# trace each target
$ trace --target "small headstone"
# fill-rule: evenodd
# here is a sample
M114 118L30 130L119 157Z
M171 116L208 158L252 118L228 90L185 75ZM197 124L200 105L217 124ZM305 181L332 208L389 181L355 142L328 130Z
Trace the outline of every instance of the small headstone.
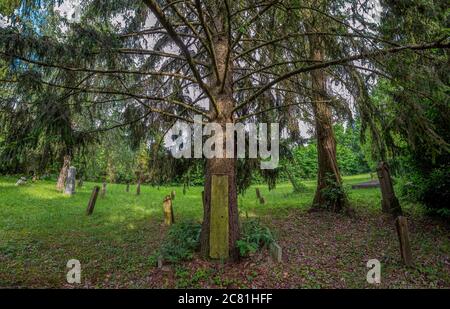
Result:
M91 215L93 212L97 198L100 188L99 186L95 186L92 192L91 197L88 204L87 211L87 215Z
M408 227L407 218L402 216L398 216L395 222L400 245L400 249L401 255L403 261L406 266L411 267L413 264L412 259L412 255L410 243Z
M21 177L16 183L15 185L17 186L21 186L27 184L27 178L25 177Z
M381 205L383 213L388 213L393 214L394 218L402 215L402 210L399 202L395 194L388 164L385 162L381 161L377 168L377 172L379 180L382 197Z
M273 242L272 242L269 247L269 249L272 259L276 262L281 263L282 261L282 249L277 243Z
M32 178L32 181L33 183L37 181L38 179L38 178L35 174Z
M164 220L165 225L171 226L174 222L174 218L172 205L172 201L170 196L169 195L165 197L163 201Z
M176 193L177 192L173 191L171 193L171 199L174 200L176 195Z
M65 191L64 193L68 195L73 195L75 192L76 173L76 168L72 166L73 167L70 167L68 171L68 175L66 181Z
M83 184L83 180L81 177L78 182L78 186L77 184L78 188L82 188Z
M136 193L138 195L140 195L141 189L141 183L140 179L138 179Z
M128 181L126 187L126 192L129 192L130 184Z
M104 196L105 198L106 192L106 186L107 186L106 182L103 182L101 194L102 199Z
M259 188L255 188L257 200L258 199L262 198L261 197L260 191Z
M161 256L158 256L157 265L157 267L161 269L163 266L163 260Z

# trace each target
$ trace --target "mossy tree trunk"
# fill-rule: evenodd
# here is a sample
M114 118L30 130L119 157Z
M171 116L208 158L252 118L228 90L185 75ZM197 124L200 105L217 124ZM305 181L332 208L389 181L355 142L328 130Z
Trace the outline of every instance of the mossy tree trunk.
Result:
M222 145L215 145L215 147L222 147L224 157L207 159L205 180L204 197L204 216L201 235L201 250L204 256L211 257L211 218L220 215L211 211L213 175L223 176L227 176L228 190L228 229L218 231L214 229L213 233L228 233L228 237L219 237L216 239L227 240L228 253L221 257L215 256L217 258L234 260L238 260L238 251L236 247L236 242L239 237L237 194L236 167L236 158L226 158L226 134L223 134L223 141ZM222 133L225 133L226 124L234 122L232 110L235 104L232 94L231 61L226 65L228 42L227 37L223 35L219 35L214 38L214 46L217 62L218 72L222 78L226 76L223 88L215 76L210 81L211 92L215 99L218 111L210 107L212 122L216 122L222 126Z
M337 161L336 152L336 142L333 129L332 116L332 111L327 93L326 75L324 70L315 70L311 72L311 81L313 105L317 143L318 161L318 165L317 186L313 202L313 209L325 209L338 212L347 207L347 198L342 188L342 181ZM320 36L311 35L309 38L310 48L310 58L314 61L321 62L325 60L325 50L324 43Z

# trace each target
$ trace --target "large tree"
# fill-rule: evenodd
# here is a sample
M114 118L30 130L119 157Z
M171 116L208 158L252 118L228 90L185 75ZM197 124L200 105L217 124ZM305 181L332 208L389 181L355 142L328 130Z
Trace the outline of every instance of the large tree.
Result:
M331 76L339 74L341 68L358 67L365 71L359 62L365 59L377 60L407 50L415 51L448 47L448 41L418 42L380 48L379 40L370 29L357 30L341 17L348 7L355 11L348 13L360 19L360 3L340 1L337 5L301 6L295 1L174 1L113 1L87 0L82 2L83 8L79 22L70 21L58 15L51 3L45 6L51 16L48 33L38 33L27 23L18 23L0 29L0 54L5 60L18 63L3 80L3 87L18 87L33 92L38 84L48 93L54 90L66 91L65 102L72 105L87 119L91 119L89 132L103 131L123 126L134 127L140 122L146 128L165 123L170 126L175 119L193 123L193 115L201 115L206 123L218 123L223 129L227 123L258 121L264 119L277 119L292 106L313 106L318 126L317 132L322 156L316 203L328 203L322 192L330 182L323 181L329 169L340 183L340 178L335 164L334 139L330 132L331 112L325 102L330 100L324 92L326 85L324 70ZM206 160L204 214L202 233L202 252L210 257L211 205L211 185L213 174L226 175L228 179L228 228L219 233L227 233L227 253L219 257L235 259L239 256L235 245L239 236L237 193L237 158L211 158ZM320 22L334 24L336 31L323 30L311 19L311 15L321 15ZM323 42L329 37L335 39L329 43L337 48L325 54ZM290 33L284 22L288 20L298 25L294 33ZM214 147L225 152L226 136L223 143ZM341 208L341 202L332 202L332 209ZM348 84L354 80L342 80Z

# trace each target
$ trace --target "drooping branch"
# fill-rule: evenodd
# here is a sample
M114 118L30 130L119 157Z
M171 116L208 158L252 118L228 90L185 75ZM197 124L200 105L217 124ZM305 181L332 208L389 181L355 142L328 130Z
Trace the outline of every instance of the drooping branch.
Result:
M197 69L189 51L187 47L180 38L174 30L171 24L167 19L164 13L159 6L154 0L143 0L144 2L150 9L154 14L158 20L164 27L167 31L172 39L182 52L186 59L192 72L194 75L200 88L205 92L213 105L216 112L218 112L218 108L214 98L211 94L209 89L207 85L203 81L201 76Z
M76 72L82 72L100 74L121 74L144 75L161 76L165 76L183 79L196 82L196 79L185 75L168 72L156 71L149 71L127 70L114 70L98 69L82 68L72 67L64 65L58 64L52 64L40 61L30 59L22 56L16 55L11 55L0 51L0 54L23 61L28 63L33 64L40 66L45 67L60 69L67 71Z
M378 50L370 52L365 52L335 60L327 61L304 67L291 71L273 80L260 88L244 102L236 106L233 111L236 111L248 104L274 85L295 75L320 69L323 69L332 66L345 64L349 62L374 57L390 54L394 54L406 50L423 50L439 48L450 48L450 43L444 43L442 39L436 42L421 44L414 44Z

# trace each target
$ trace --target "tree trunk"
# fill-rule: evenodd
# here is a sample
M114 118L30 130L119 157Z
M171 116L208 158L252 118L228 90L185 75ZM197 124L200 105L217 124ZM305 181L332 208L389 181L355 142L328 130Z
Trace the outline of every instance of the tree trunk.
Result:
M70 166L71 158L71 156L69 155L65 155L63 165L60 171L60 173L58 178L56 187L58 191L63 191L65 186L65 182L68 174L68 170Z
M226 150L226 134L223 135L223 141L222 145L215 145L215 147L222 147L224 157L207 159L204 192L204 215L201 236L201 250L203 255L207 257L211 257L211 217L218 221L217 216L222 217L219 213L211 213L212 191L213 175L227 176L228 190L228 230L220 230L219 233L228 233L228 237L222 237L225 235L219 235L218 239L224 240L228 239L228 255L222 256L212 256L216 258L235 260L239 258L236 242L239 238L238 209L237 201L236 162L236 155L232 158L225 158ZM218 72L221 77L219 80L215 74L210 81L210 88L216 102L218 112L217 114L212 105L210 107L210 113L213 121L221 125L223 134L227 123L234 123L232 110L234 106L234 102L232 94L232 86L231 61L226 65L228 41L222 33L214 38L214 46ZM227 71L224 87L218 82L224 78ZM218 21L219 26L223 25L222 21Z
M313 208L318 208L339 212L347 205L347 199L345 194L342 189L342 181L336 158L336 143L332 125L332 111L328 101L328 96L326 90L326 78L325 71L321 70L314 70L311 74L311 80L313 104L313 111L315 119L316 128L318 159L318 178L317 187L313 203ZM319 62L324 61L324 44L320 37L312 35L309 39L310 43L310 56L312 60Z
M211 213L212 183L212 179L213 175L224 175L228 176L228 258L232 260L238 259L238 251L236 247L236 242L239 237L238 210L237 199L236 166L236 159L226 158L215 158L207 160L204 193L204 216L201 237L201 250L204 256L211 257L210 250L211 215L212 216L216 215Z

